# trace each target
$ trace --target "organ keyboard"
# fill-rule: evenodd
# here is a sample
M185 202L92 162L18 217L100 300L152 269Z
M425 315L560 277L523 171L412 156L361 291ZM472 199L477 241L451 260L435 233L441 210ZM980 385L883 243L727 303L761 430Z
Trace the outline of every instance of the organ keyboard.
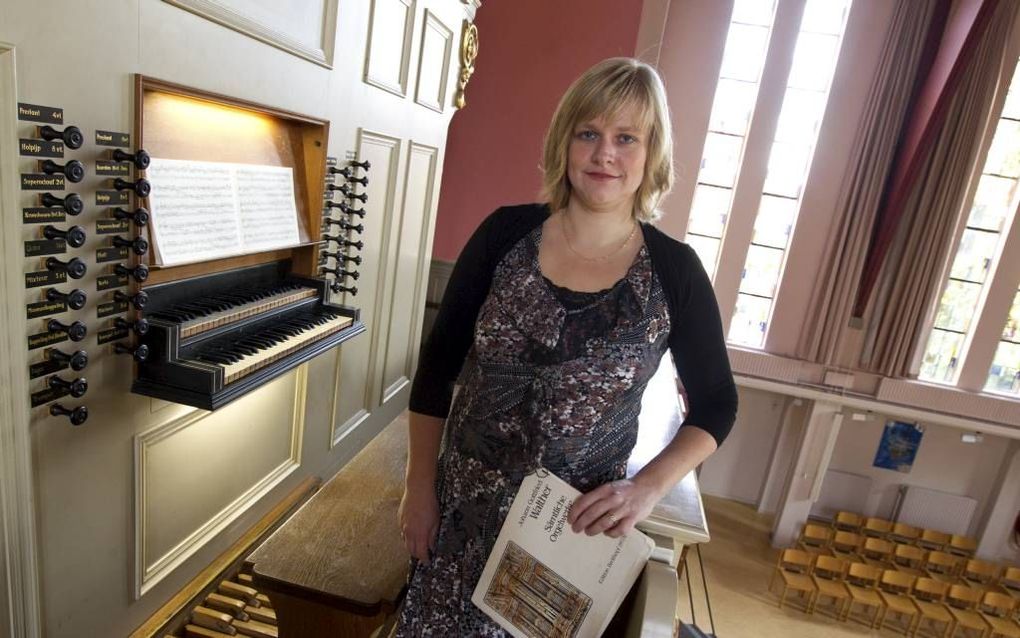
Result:
M138 364L138 373L132 388L133 392L211 410L219 407L365 330L357 309L326 302L326 281L291 275L289 260L149 286L145 290L149 298L144 311L150 327L142 342L148 347L148 356Z

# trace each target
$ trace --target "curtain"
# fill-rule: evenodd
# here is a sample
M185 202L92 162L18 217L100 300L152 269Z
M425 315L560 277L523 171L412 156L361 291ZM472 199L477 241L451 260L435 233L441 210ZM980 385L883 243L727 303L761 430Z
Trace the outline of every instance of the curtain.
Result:
M871 232L889 171L895 156L897 142L911 99L933 16L938 5L937 0L899 0L886 36L877 73L870 88L865 108L851 152L850 171L840 195L832 232L829 237L822 271L816 281L805 330L797 349L798 358L825 364L835 364L852 310L869 243Z
M907 201L893 248L879 275L879 286L870 326L869 341L872 345L862 358L861 365L868 369L890 377L910 376L912 363L937 296L943 269L970 180L975 177L975 162L996 93L1008 37L1020 3L1000 2L950 101L946 114Z

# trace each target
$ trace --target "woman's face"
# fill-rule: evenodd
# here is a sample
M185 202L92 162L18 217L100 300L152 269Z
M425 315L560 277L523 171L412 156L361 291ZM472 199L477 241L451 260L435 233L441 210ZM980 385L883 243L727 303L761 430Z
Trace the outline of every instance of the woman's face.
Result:
M633 105L628 105L612 118L600 117L593 120L579 123L575 128L569 145L567 174L572 188L571 196L579 198L585 207L594 210L600 210L624 208L631 211L634 196L641 184L644 174L647 149L647 131L639 125L639 109Z

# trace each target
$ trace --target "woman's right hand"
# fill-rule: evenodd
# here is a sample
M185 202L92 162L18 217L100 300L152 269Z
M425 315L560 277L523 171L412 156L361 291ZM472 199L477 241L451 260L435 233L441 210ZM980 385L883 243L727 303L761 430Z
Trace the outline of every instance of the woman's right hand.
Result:
M428 563L430 549L434 551L439 522L439 510L438 499L433 485L418 486L407 484L398 511L398 516L402 537L406 547L411 555L420 561Z

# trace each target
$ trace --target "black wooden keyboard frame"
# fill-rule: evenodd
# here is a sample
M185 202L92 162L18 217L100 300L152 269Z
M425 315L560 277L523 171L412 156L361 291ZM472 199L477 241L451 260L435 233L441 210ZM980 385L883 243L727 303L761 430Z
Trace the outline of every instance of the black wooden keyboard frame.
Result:
M325 302L327 281L288 275L289 262L279 262L199 277L189 280L154 285L146 288L150 301L145 310L147 315L188 300L229 290L239 285L273 285L291 283L316 289L317 295L187 337L180 338L180 324L150 317L150 331L142 341L150 347L150 359L140 364L131 392L212 411L223 406L366 330L364 323L360 321L360 309ZM256 332L259 325L270 324L281 315L291 314L298 309L328 309L334 313L351 318L351 324L231 383L224 384L222 367L178 356L182 349L191 350L205 342L233 333Z

